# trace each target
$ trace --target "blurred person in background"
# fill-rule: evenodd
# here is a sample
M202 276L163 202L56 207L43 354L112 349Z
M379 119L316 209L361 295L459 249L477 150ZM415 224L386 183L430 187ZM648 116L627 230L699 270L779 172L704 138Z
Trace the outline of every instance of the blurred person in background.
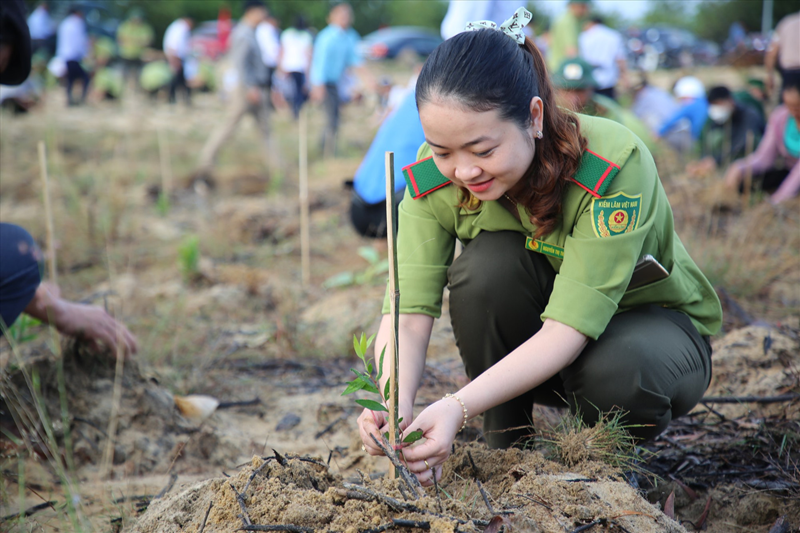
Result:
M92 89L89 97L91 101L114 100L118 100L122 95L125 83L124 74L125 73L116 68L109 66L116 55L116 45L115 41L108 37L103 36L95 40L93 47L92 61Z
M280 31L277 20L267 14L264 20L258 24L255 33L260 50L262 59L268 70L268 80L265 89L268 96L267 105L274 109L271 99L272 85L273 76L278 66L281 48L280 41Z
M277 155L270 142L270 121L266 89L268 85L269 71L262 59L261 50L256 38L256 27L267 18L267 8L261 0L245 0L243 14L231 35L230 62L235 72L237 84L231 95L227 117L224 123L213 130L202 150L197 170L195 175L196 179L209 180L218 151L234 132L243 117L248 114L252 115L256 121L261 134L264 146L262 151L268 169L274 161L270 161Z
M765 110L765 105L768 101L765 84L763 81L757 78L748 78L745 88L733 92L733 96L735 100L748 107L758 114L765 125L767 121Z
M678 80L673 91L681 106L661 127L657 133L660 138L671 138L673 142L672 146L680 153L685 153L691 150L694 144L699 138L708 116L708 104L705 87L699 79L691 76L687 76ZM688 132L678 134L682 131Z
M114 319L102 307L70 302L62 298L58 286L53 283L41 283L41 252L30 234L20 226L0 222L0 319L0 337L23 312L44 323L49 324L66 336L86 338L95 348L104 345L114 353L120 353L126 356L136 353L138 344L134 335L122 324ZM0 84L11 86L17 85L28 79L31 69L31 38L25 18L25 8L22 0L3 0L0 5Z
M447 39L464 31L468 22L477 21L492 21L499 26L507 19L512 16L521 3L519 0L450 0L447 11L440 28L442 39ZM532 36L531 29L527 26L524 30L527 35Z
M549 69L554 73L566 59L574 58L579 55L579 37L583 24L590 12L590 0L569 0L566 11L555 20L551 28L547 60Z
M173 74L169 89L169 103L175 103L178 89L180 89L184 92L186 105L191 104L191 90L187 83L184 70L184 63L188 58L190 51L189 41L191 36L191 30L193 26L193 20L189 17L181 17L172 22L167 28L163 40L163 51L172 70Z
M635 133L647 146L651 152L655 152L657 147L652 136L646 127L633 112L624 108L615 101L604 95L596 93L596 82L592 65L580 58L572 58L564 61L556 72L552 73L552 82L557 91L557 99L573 111L592 116L599 116L622 124Z
M55 50L55 39L56 27L50 15L48 2L41 2L33 11L28 18L27 21L31 37L32 49L33 54L42 49L46 51L49 55L53 55Z
M632 86L633 94L633 102L631 110L648 128L655 136L662 126L679 110L680 106L676 100L669 92L659 87L650 84L644 72L642 72L637 83ZM671 144L668 134L665 140Z
M765 56L765 65L767 73L766 82L767 91L772 94L775 89L775 69L781 74L782 82L781 94L789 82L793 82L800 78L800 11L786 16L780 21L776 28L768 50Z
M700 153L706 161L712 161L719 165L727 164L733 160L748 155L748 143L752 143L749 147L751 153L763 135L765 125L754 110L736 101L733 94L727 86L715 86L708 91L708 118L700 135ZM752 140L748 141L749 136Z
M136 81L140 76L143 64L143 57L145 52L152 44L154 37L154 32L151 26L144 21L142 9L135 8L130 11L128 18L118 27L117 36L119 55L123 63L125 80L129 84Z
M58 26L56 56L66 64L66 83L67 105L72 106L84 103L89 89L90 78L81 63L89 52L89 39L82 11L78 8L74 7L68 11L67 17ZM75 81L82 81L82 91L80 100L74 101L72 94Z
M313 54L313 37L307 29L307 23L303 15L297 15L293 26L283 31L280 38L279 69L290 76L292 83L293 91L291 97L291 107L296 120L299 116L300 110L308 95L307 86L307 78Z
M381 125L354 177L351 204L351 220L357 232L366 237L382 238L386 236L386 195L385 172L385 151L391 151L395 153L394 163L396 176L402 176L402 168L415 162L417 151L425 140L416 104L414 89L408 91L398 107L391 112ZM403 197L406 185L404 180L399 179L395 181L395 202L399 203Z
M783 104L776 108L771 114L766 128L766 132L756 151L748 157L732 163L725 176L725 182L727 186L741 191L749 174L753 184L758 184L764 190L776 190L769 198L774 205L796 196L800 190L800 81L796 79L784 79L785 84L782 94Z
M626 83L626 48L621 33L606 26L601 17L594 15L587 21L582 32L579 37L579 49L580 57L594 67L593 76L597 84L595 93L612 99L616 99L615 87L621 79Z
M361 77L372 80L362 65L362 60L357 50L357 45L360 40L359 34L351 27L353 16L351 5L340 2L329 11L328 26L319 33L314 45L310 76L312 88L311 96L314 101L324 102L327 120L322 139L322 151L327 156L335 155L337 134L339 129L341 101L340 88L349 69L355 69Z

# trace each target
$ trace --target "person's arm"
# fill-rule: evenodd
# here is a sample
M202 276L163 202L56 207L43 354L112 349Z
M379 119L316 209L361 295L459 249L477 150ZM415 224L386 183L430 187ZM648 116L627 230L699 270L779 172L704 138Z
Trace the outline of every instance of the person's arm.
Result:
M688 118L687 109L688 105L682 105L680 109L668 120L662 125L657 135L661 137L670 131L677 122L683 118Z
M789 173L780 186L770 197L770 202L776 204L792 198L800 193L800 160L794 164L794 165Z
M748 157L732 162L725 175L724 180L728 188L737 188L744 178L747 172L756 173L763 172L772 167L778 154L778 147L782 140L781 125L786 123L781 118L786 112L785 108L778 107L773 113L769 120L765 134L754 153Z
M136 353L138 349L136 338L124 325L113 318L101 307L70 302L61 298L59 289L56 285L49 283L42 283L37 289L33 299L24 310L25 313L47 324L51 324L61 333L67 336L83 336L97 344L101 343L106 346L115 354L119 351L126 357Z
M475 417L538 386L573 362L588 343L587 337L571 327L551 319L546 319L540 331L455 394L464 404L470 417ZM411 471L417 473L420 480L424 485L431 485L433 473L429 471L423 460L440 469L442 464L450 455L451 445L463 422L463 408L458 400L452 397L440 400L424 410L408 429L413 430L422 429L426 439L423 444L405 448L403 454Z
M419 314L401 314L399 321L399 342L400 352L399 361L400 381L398 385L399 391L399 415L403 420L400 425L402 430L409 426L413 419L413 408L417 392L424 370L427 350L434 319L430 316ZM375 417L370 410L364 410L359 418L359 428L362 441L370 455L382 455L382 451L377 447L369 436L371 432L379 441L383 432L387 430L387 420L384 413L375 413ZM384 315L375 341L375 360L379 362L381 353L390 341L391 315ZM392 362L387 354L384 358L383 370L379 390L383 391L386 383L389 379Z

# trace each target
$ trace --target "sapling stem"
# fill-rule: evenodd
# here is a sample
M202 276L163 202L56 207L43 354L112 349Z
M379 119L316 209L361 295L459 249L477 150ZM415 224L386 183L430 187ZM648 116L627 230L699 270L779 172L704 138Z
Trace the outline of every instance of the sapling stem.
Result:
M388 250L389 276L390 309L391 319L389 348L390 366L389 426L389 441L393 448L400 443L400 431L398 419L399 385L399 340L398 336L399 326L399 300L400 294L397 267L396 245L397 239L397 208L394 201L395 178L394 173L394 153L388 150L385 154L387 238ZM397 473L393 464L390 470L392 477L397 477Z

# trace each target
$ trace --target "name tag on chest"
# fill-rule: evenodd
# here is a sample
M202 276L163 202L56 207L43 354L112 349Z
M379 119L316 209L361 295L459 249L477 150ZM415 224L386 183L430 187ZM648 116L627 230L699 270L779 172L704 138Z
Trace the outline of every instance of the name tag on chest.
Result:
M553 257L559 259L564 259L564 249L560 247L547 243L543 241L534 239L530 237L527 237L525 247L529 250Z

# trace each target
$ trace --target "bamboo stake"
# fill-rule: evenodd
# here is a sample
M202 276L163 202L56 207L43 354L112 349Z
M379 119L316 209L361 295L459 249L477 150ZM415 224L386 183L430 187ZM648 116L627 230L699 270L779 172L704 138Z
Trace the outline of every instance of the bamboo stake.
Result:
M752 168L749 164L745 172L744 180L743 203L742 207L743 209L749 206L750 202L752 185ZM752 131L746 131L746 137L745 158L748 158L752 152L754 147L754 135Z
M389 276L390 310L391 315L390 340L388 351L390 366L389 429L389 442L394 446L400 442L400 433L398 421L399 382L399 299L400 295L396 249L397 233L397 208L394 201L394 153L388 150L385 154L387 238L388 250ZM396 468L391 464L390 471L391 477L397 477Z
M301 109L299 124L299 195L301 215L300 219L301 229L301 262L302 282L303 286L308 286L310 282L310 234L308 175L307 124L307 111L305 107Z
M57 285L57 269L54 236L53 218L49 190L49 179L47 169L47 165L46 150L44 141L38 142L38 151L41 175L43 186L43 193L46 223L46 232L47 248L49 259L49 273L51 282Z
M160 162L162 182L162 194L168 199L171 195L173 179L169 149L165 135L161 127L157 127L157 134L159 149Z

